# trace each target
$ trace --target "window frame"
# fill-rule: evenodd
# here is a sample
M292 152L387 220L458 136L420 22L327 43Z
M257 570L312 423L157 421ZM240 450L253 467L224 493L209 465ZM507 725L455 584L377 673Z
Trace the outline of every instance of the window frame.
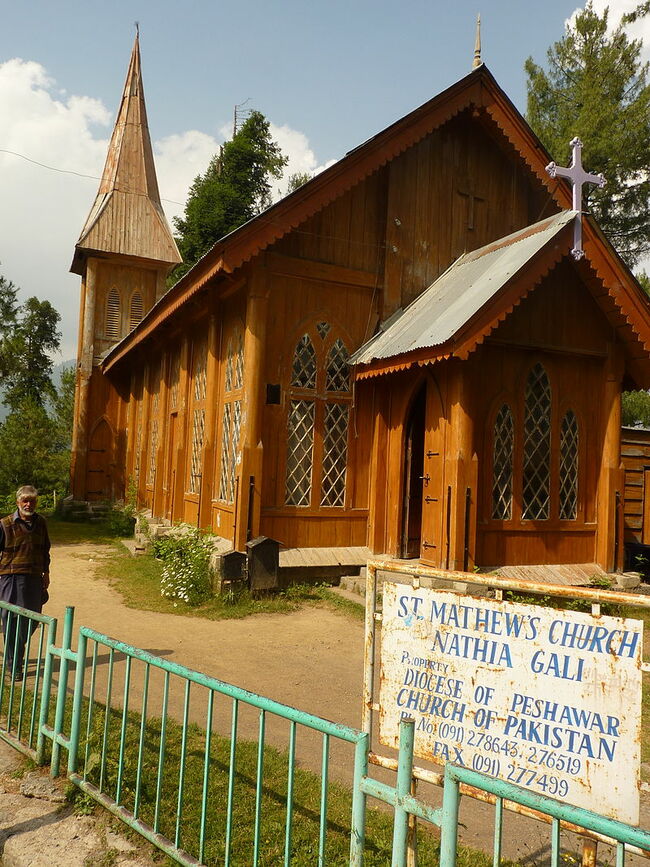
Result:
M551 361L537 357L531 357L520 375L516 377L515 393L508 391L499 393L492 402L487 419L485 446L486 469L483 501L484 505L484 522L490 526L522 530L541 528L546 530L579 529L586 524L586 491L584 471L587 442L583 413L573 400L558 393L560 378ZM548 378L550 392L549 516L545 518L523 518L523 484L526 399L526 387L531 373L537 364L541 364ZM514 424L513 447L512 509L510 518L494 518L492 510L494 486L495 482L494 461L495 427L500 410L505 405L510 408ZM576 419L578 435L577 462L577 505L575 518L560 518L561 425L568 412L572 412Z
M348 482L351 451L350 442L350 431L352 426L353 398L352 370L349 374L349 391L327 391L328 369L330 353L338 339L350 357L352 341L347 333L335 320L321 313L304 322L301 328L295 330L284 358L282 379L284 440L280 450L276 497L279 508L286 512L301 514L312 513L330 515L348 510L351 493ZM302 505L287 502L287 478L289 437L288 426L292 404L296 401L314 402L314 413L310 492L308 504ZM347 407L345 450L344 488L342 502L336 505L323 505L324 466L326 433L325 424L327 407L337 404ZM314 389L292 385L296 347L305 335L309 336L315 353L316 363L316 380Z

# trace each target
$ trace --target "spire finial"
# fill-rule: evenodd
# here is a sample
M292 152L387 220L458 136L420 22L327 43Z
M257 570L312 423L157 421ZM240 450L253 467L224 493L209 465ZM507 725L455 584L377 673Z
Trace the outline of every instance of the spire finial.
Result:
M136 39L139 39L139 21L135 21L134 23L136 31Z
M482 65L481 52L481 43L480 24L481 22L480 13L477 15L476 34L475 45L473 62L472 64L472 68L476 68Z

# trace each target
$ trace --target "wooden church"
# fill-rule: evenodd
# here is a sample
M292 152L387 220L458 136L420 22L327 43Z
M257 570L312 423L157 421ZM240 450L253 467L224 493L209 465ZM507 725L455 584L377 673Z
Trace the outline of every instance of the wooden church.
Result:
M632 275L590 217L582 217L584 257L572 256L576 221L570 184L546 173L549 155L484 65L346 155L343 159L220 241L167 293L164 277L180 257L161 210L147 125L137 39L100 188L78 243L71 268L82 277L79 351L72 482L75 499L115 499L135 488L138 503L158 517L208 527L241 551L249 538L265 535L288 547L369 546L370 551L450 569L503 565L595 562L610 570L622 564L623 477L620 447L620 390L650 387L650 305Z

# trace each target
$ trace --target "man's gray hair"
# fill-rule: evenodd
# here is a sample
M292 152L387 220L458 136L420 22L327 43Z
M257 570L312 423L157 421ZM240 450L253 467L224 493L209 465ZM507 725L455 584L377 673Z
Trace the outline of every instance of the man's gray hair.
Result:
M16 493L16 500L19 500L23 497L38 497L38 490L34 486L30 485L24 485L19 488Z

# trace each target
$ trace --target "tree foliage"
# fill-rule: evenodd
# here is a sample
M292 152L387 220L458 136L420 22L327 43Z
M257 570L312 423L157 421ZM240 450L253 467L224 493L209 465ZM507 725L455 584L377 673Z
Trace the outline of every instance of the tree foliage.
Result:
M184 263L174 270L173 276L175 280L185 272L220 239L256 215L271 203L271 179L280 177L287 162L278 145L271 139L269 122L259 111L253 111L230 141L225 143L219 154L213 157L205 173L196 177L190 189L183 217L173 219L177 234L176 239Z
M571 155L569 142L576 135L583 141L583 163L589 171L603 173L607 181L605 189L590 187L585 191L587 207L595 216L617 250L631 266L650 249L650 181L647 170L650 163L650 86L647 81L648 65L640 62L641 43L628 37L622 22L612 32L608 32L608 8L599 16L590 1L583 10L577 11L573 23L567 25L564 36L548 50L546 71L528 58L525 67L528 79L527 119L556 162L567 165Z
M66 491L68 487L74 391L74 370L63 371L59 388L54 387L52 379L53 364L51 354L60 348L60 335L57 329L60 316L50 303L33 297L19 305L15 285L0 275L0 314L3 326L0 335L0 373L3 387L2 402L10 411L0 428L0 495L10 495L21 484L32 484L43 491Z
M622 414L622 424L626 426L632 426L640 424L644 427L650 428L650 394L645 391L633 391L629 392L623 392L621 408Z
M313 174L309 172L297 172L291 174L288 179L287 191L287 195L294 191L312 179Z
M61 317L49 301L40 301L33 296L17 309L14 321L11 327L5 330L2 355L5 359L6 370L4 379L5 389L3 401L10 409L15 409L28 399L41 406L49 399L53 399L56 394L52 381L53 362L50 354L60 348L60 334L57 329Z

